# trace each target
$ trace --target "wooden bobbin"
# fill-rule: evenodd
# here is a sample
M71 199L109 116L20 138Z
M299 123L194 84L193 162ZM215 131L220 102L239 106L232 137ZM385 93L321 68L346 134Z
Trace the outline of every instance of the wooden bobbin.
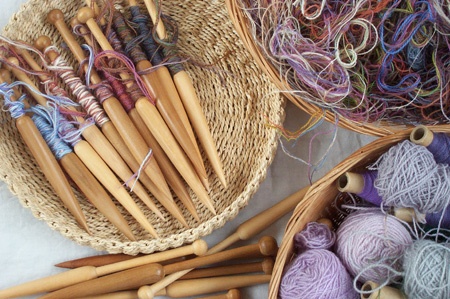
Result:
M155 104L178 142L190 160L200 178L203 183L207 183L206 172L196 143L194 143L187 132L185 125L180 118L176 108L173 104L172 100L164 87L168 82L161 82L155 71L140 76L150 93L154 95L155 99ZM114 50L93 18L94 18L94 12L88 6L80 9L79 13L76 15L79 21L87 25L103 50ZM136 64L136 69L139 71L143 71L152 67L148 60L143 60ZM124 79L128 79L130 78L129 74L121 73L120 76ZM181 111L185 111L183 107Z
M110 97L103 102L103 106L106 112L114 124L136 160L143 162L148 153L149 149L146 143L122 106L116 97ZM164 207L179 221L186 227L189 227L179 208L174 201L166 181L155 159L150 158L143 170L153 182L155 188L151 191ZM83 51L74 38L64 21L64 16L60 10L52 10L47 17L48 21L54 25L58 29L74 55L79 62L83 61L85 57ZM91 80L95 85L102 81L95 70L91 70Z
M406 295L399 290L395 288L387 286L384 287L379 290L373 291L379 287L379 284L376 283L371 281L367 281L362 287L362 291L367 292L372 292L370 293L362 293L361 295L361 299L407 299Z
M190 78L186 71L182 70L173 76L173 80L191 122L214 170L222 184L226 187L227 184L221 161L218 154L216 147L208 126L207 121L201 107L197 94ZM156 31L159 38L163 40L167 38L167 34L162 21L158 21L159 15L155 6L152 0L144 1L150 16L154 24L156 24ZM137 1L133 0L128 0L130 6L138 6ZM168 72L164 72L161 76L167 76ZM162 81L165 77L161 77Z
M139 132L146 142L148 146L152 147L154 156L160 166L161 170L169 185L180 200L194 218L196 220L200 222L200 219L195 206L186 188L184 181L164 151L148 128L135 107L127 113L135 125ZM83 28L86 30L80 29L80 32L84 37L87 43L91 45L92 41L89 36L87 29ZM126 162L134 172L138 172L139 165L133 157L133 162ZM141 173L140 180L146 187L152 183L148 181L149 179L145 173ZM75 16L70 23L73 29L77 25L81 24ZM130 155L132 157L131 152Z
M74 194L72 189L64 173L50 149L32 120L29 116L24 115L16 119L16 125L18 130L39 166L55 192L78 223L84 230L90 233L86 219L77 199ZM11 80L9 71L1 69L0 83L10 84ZM16 100L16 98L12 95L11 100ZM20 96L16 89L15 93Z
M432 143L434 136L433 132L427 127L423 125L418 125L420 126L415 127L410 134L410 141L416 144L425 146L426 147L430 145Z
M362 175L357 173L350 172L346 172L338 178L337 183L337 187L340 192L346 192L350 193L357 194L361 193L364 187L364 179Z

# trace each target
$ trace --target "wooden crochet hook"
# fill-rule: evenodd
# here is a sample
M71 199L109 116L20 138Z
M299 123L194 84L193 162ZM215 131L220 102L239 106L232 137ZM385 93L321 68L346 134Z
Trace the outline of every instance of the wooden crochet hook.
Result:
M185 125L178 116L177 110L174 106L172 100L163 87L167 82L161 82L155 72L149 72L151 73L140 75L149 92L155 96L155 105L176 139L184 151L202 180L203 182L207 181L206 172L196 143L193 143L186 129ZM77 17L80 22L87 25L103 50L115 51L112 47L94 19L94 11L88 7L83 7L78 12ZM148 60L142 60L135 65L138 72L152 67ZM129 79L129 74L121 73L120 75L122 79ZM137 45L135 49L140 49Z
M241 292L239 291L240 290L235 288L234 289L230 289L227 293L203 297L197 299L241 299Z
M202 240L197 240L191 244L181 247L145 256L138 262L131 260L132 262L126 261L115 264L99 267L86 266L70 270L57 274L32 281L0 291L0 298L10 298L30 295L58 290L78 283L97 278L102 275L107 275L116 271L120 271L147 264L153 264L160 260L168 259L185 255L191 254L195 252L201 254L207 251L207 244Z
M137 288L143 285L154 283L158 281L153 280L154 275L150 275L150 280L142 284L136 284L130 277L140 277L145 275L149 271L145 265L120 272L114 271L115 273L73 285L56 291L41 297L43 299L60 299L89 296L100 294ZM278 248L275 240L270 237L262 237L259 243L246 246L222 252L212 255L203 256L177 263L171 264L164 266L164 274L169 274L177 271L204 266L209 264L222 262L238 258L251 257L259 257L262 255L272 255L276 254ZM206 245L201 252L206 254ZM96 272L100 272L99 267ZM140 283L145 280L139 280Z
M46 178L54 190L65 206L74 217L78 224L85 230L90 233L86 219L82 210L65 175L53 154L31 118L25 114L16 119L16 126L22 137ZM11 80L9 71L2 69L1 71L0 84L9 84ZM16 101L15 95L11 96L11 100ZM14 91L19 95L18 90Z
M218 154L215 143L210 132L206 118L204 114L199 100L191 79L187 72L182 70L173 75L173 80L194 129L215 172L225 188L227 184L221 161ZM163 40L167 38L167 34L163 22L159 19L159 15L153 0L146 0L144 1L150 16L154 24L156 24L156 32L159 38ZM162 81L165 83L170 75L166 67L159 66L158 70L161 69L159 74ZM130 6L138 6L137 1L135 0L128 0Z
M133 123L117 98L110 97L103 102L103 107L112 121L130 150L137 161L144 161L147 155L149 149L146 143ZM150 158L143 170L153 182L155 186L153 193L163 206L179 221L186 227L189 227L181 212L172 197L170 190L156 161ZM60 10L52 10L47 17L48 21L56 27L68 45L77 60L81 63L84 59L84 52L74 38L64 21L64 16ZM102 81L95 70L91 70L91 80L95 85Z
M89 126L82 131L82 135L86 140L94 149L111 169L124 181L129 180L130 184L135 183L134 193L158 216L165 221L164 217L153 202L143 187L139 182L135 182L132 178L133 174L125 163L121 158L116 149L126 147L112 123L108 121L103 124L100 131L96 126ZM40 72L44 71L41 68L26 50L19 51L21 56L26 60L30 67L36 71ZM11 69L14 73L21 81L25 82L34 89L38 90L35 85L25 73L17 69ZM47 101L44 97L30 90L37 102L41 105L45 106ZM12 57L8 59L10 63L18 65L18 60ZM40 75L40 79L44 82L49 79L44 75ZM66 106L66 108L72 111L77 111L74 107L70 106ZM81 123L83 123L84 119L80 117L74 118Z
M195 207L185 185L184 181L156 139L150 131L145 123L137 111L135 107L127 112L131 119L148 145L152 147L155 158L160 166L161 170L169 185L180 200L194 218L198 221L201 221ZM87 43L92 47L92 40L86 27L82 27L77 30L84 36ZM75 16L69 24L74 28L81 24ZM148 183L146 174L142 173L140 178L143 184L147 187ZM128 163L135 172L139 167L136 161L135 166Z

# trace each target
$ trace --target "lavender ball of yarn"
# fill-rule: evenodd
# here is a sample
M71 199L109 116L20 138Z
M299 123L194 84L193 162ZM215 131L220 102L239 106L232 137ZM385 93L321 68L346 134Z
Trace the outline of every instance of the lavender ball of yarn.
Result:
M413 208L420 213L426 214L430 213L443 211L450 203L450 169L448 165L436 163L432 154L423 146L418 145L406 140L392 147L385 153L380 158L372 168L378 170L378 175L374 183L374 185L383 200L383 205L388 206Z
M410 247L406 249L403 261L404 273L403 290L409 299L421 299L425 298L442 299L446 299L450 298L450 244L440 244L430 240L417 240Z
M294 244L298 251L304 249L330 249L334 244L336 238L335 234L326 224L315 222L310 222L306 225L305 229L298 233L294 237Z
M279 294L279 299L298 299L302 298L315 299L354 299L359 298L359 294L353 289L353 281L337 256L331 251L324 249L312 249L305 251L296 257L287 268L281 279Z
M351 275L363 283L369 280L380 284L387 281L391 283L400 279L399 275L394 275L389 269L400 271L402 267L401 258L405 250L412 242L412 238L408 231L396 217L385 214L379 210L374 210L363 210L355 212L346 217L339 227L336 233L337 235L335 246L335 252L347 269Z

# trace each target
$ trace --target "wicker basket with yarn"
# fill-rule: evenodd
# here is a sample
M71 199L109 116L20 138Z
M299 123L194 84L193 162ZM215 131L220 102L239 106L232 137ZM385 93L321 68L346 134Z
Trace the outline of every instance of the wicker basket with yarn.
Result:
M231 18L236 29L244 45L251 54L256 62L284 96L301 110L312 116L324 115L324 118L329 122L336 123L336 114L330 110L326 110L311 102L309 102L294 94L293 89L285 79L280 74L280 72L263 52L252 34L250 22L245 12L245 5L242 0L226 0L227 7ZM379 120L375 122L358 122L350 119L343 116L339 116L339 126L362 134L379 137L391 134L412 127L412 125L407 124L395 123L388 120ZM450 128L449 124L444 123L433 125L436 127Z
M195 195L191 193L201 221L197 222L175 197L190 227L186 229L167 213L167 222L161 221L137 199L138 204L155 228L160 237L156 239L147 234L131 216L118 205L138 240L134 242L129 241L94 208L79 192L75 191L85 215L92 235L88 234L77 225L74 219L63 206L40 170L20 136L8 112L2 111L0 132L2 141L0 145L1 178L25 208L30 208L35 217L46 222L51 228L77 243L113 253L123 252L128 254L149 253L181 246L209 234L236 216L256 191L274 157L277 145L277 132L266 125L266 117L280 125L284 118L284 100L274 92L275 87L267 76L263 75L235 33L223 1L185 1L171 0L162 2L162 11L178 22L180 51L187 57L191 57L199 63L185 63L186 69L192 79L218 149L228 184L227 188L223 187L204 157L211 188L209 194L215 205L217 216L213 214L197 200ZM62 10L68 24L85 1L48 1L30 0L14 15L3 31L3 35L13 39L31 42L42 34L51 36L53 43L63 50L63 55L76 69L78 65L64 46L57 30L46 22L47 13L54 8Z
M339 177L347 172L362 172L393 146L405 140L409 139L412 129L408 129L386 136L382 137L366 145L353 153L335 167L319 180L310 186L303 199L296 207L286 226L285 232L277 255L272 276L269 287L269 299L274 299L278 298L280 283L286 267L294 257L294 236L305 228L308 223L322 218L326 218L330 219L335 229L339 226L349 212L341 208L342 203L352 204L358 197L351 198L347 193L341 193L338 189L336 184ZM448 131L433 127L432 131L436 133Z

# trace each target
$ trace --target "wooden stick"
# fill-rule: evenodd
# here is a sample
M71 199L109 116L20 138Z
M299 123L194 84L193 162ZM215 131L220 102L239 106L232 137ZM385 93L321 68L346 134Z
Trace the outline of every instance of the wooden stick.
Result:
M201 202L214 214L216 214L213 203L199 181L198 177L193 169L191 164L187 159L184 153L167 127L159 112L155 108L155 106L150 103L146 97L138 99L135 106L147 126L181 175L196 194ZM92 11L87 8L81 8L81 15L89 19L84 21L94 24L98 29L97 34L103 37L106 49L112 49L105 37L89 14L83 14L83 12L92 13ZM70 46L66 39L66 43ZM168 122L169 127L172 126ZM157 101L157 106L160 101Z
M103 107L112 121L130 150L137 161L144 161L149 149L146 143L116 97L110 97L103 102ZM185 226L189 227L180 210L173 199L168 186L155 159L150 159L143 170L153 182L156 188L152 192L164 207L179 221ZM74 55L79 62L83 61L84 57L83 51L71 34L64 21L64 16L60 10L52 10L48 15L47 19L59 30L61 35L66 42ZM96 84L102 81L95 70L91 70L91 81Z
M197 94L190 78L186 71L182 70L173 76L173 80L183 103L190 120L205 151L213 168L225 188L227 184L223 170L222 163L219 157L215 144L208 126L206 118L202 110ZM163 23L160 19L158 22L159 16L157 10L152 0L146 0L145 4L154 24L156 24L156 31L160 39L167 39L167 34ZM129 0L129 6L137 6L137 0ZM170 75L165 67L166 71L161 71L161 75L165 76Z
M143 286L139 288L138 293L140 299L146 299L153 298L159 291L172 284L178 279L192 270L197 266L201 265L200 262L208 261L206 262L211 263L237 258L248 257L254 256L258 251L264 255L272 255L277 250L276 241L272 238L262 237L258 243L222 252L212 253L209 250L207 255L196 259L186 261L174 266L169 264L165 268L165 272L171 274L150 286Z
M97 278L97 277L118 271L129 269L136 266L141 266L147 264L153 264L160 260L168 259L188 254L195 253L201 254L206 252L207 248L206 242L202 240L198 240L193 243L182 247L142 257L139 262L134 261L130 263L128 261L120 262L113 266L96 267L90 266L81 267L57 274L32 281L13 287L4 290L0 290L0 298L11 298L58 290L82 282Z
M80 226L89 233L90 233L86 219L76 197L75 196L72 189L56 159L30 117L26 115L23 115L16 119L16 125L22 137L42 171L57 195L61 200ZM9 83L11 79L8 70L1 70L0 83ZM10 100L16 100L13 95Z
M140 76L148 89L155 97L156 106L178 142L190 160L201 179L206 179L206 172L198 150L197 145L193 143L187 132L184 124L178 116L177 110L166 91L163 87L166 82L161 82L155 72L151 72ZM94 16L92 9L85 7L78 12L77 17L80 22L87 25L103 50L114 50L93 18ZM136 70L141 71L152 67L148 60L143 60L136 64ZM124 79L129 79L129 75L121 72L120 76Z
M234 288L235 289L230 289L227 293L216 295L209 296L205 297L197 298L200 299L241 299L241 294L239 290Z
M228 290L228 289L246 287L259 284L264 284L269 282L271 278L271 275L267 275L238 275L196 279L177 281L168 286L163 290L162 290L156 295L167 296L174 298L179 298L188 297L205 294ZM138 291L139 298L146 298L140 296L140 291Z
M161 170L169 185L180 200L194 218L198 221L201 221L192 200L187 190L184 182L180 175L155 138L137 111L134 106L128 113L131 119L148 145L152 147L155 158L160 166ZM87 43L91 45L92 41L88 35L88 31L85 26L83 31L81 27L80 32L84 37ZM140 179L145 186L152 183L148 182L148 178L145 173L141 173ZM81 24L76 17L72 19L71 24L72 28ZM137 161L134 166L127 162L135 173L139 168Z

